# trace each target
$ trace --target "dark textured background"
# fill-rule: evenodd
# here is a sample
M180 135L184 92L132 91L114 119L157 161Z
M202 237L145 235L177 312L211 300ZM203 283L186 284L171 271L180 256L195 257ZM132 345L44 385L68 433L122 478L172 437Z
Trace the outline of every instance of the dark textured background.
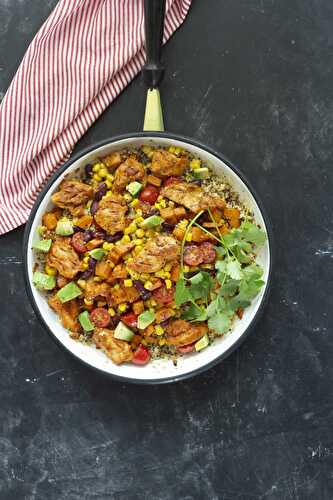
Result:
M255 331L240 349L217 367L189 381L160 387L140 387L112 382L84 368L56 346L37 321L25 294L22 273L22 228L0 239L1 348L0 407L0 498L14 500L91 500L170 500L333 499L333 493L332 296L333 223L332 218L333 73L333 2L329 0L194 0L190 16L165 49L168 70L162 91L167 129L204 140L238 164L258 190L272 219L276 238L275 274L270 302ZM55 0L0 0L0 90L4 93L34 33L55 4ZM76 150L99 139L141 127L145 92L138 78L85 136Z

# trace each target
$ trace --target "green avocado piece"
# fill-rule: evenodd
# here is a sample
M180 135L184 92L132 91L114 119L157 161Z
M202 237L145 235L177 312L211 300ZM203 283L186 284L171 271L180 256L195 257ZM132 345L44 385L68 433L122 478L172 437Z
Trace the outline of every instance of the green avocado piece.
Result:
M64 303L73 299L81 295L82 293L82 289L77 286L75 282L71 282L67 284L57 292L57 296L62 303Z
M198 351L199 351L205 348L209 345L209 338L207 334L205 334L202 338L195 343L195 350Z
M141 224L141 227L147 229L161 225L164 220L163 218L157 215L152 215L144 220Z
M114 338L121 340L128 341L129 341L133 338L134 334L134 332L123 323L120 321L117 326L114 332Z
M56 234L62 236L68 236L73 234L74 232L72 221L67 218L63 218L58 221L56 228Z
M142 184L141 183L137 181L134 181L127 185L126 189L132 196L136 196L140 192L142 188Z
M32 248L39 251L47 253L50 249L52 242L52 240L50 239L44 239L40 240L33 242Z
M94 259L99 261L100 260L105 256L107 252L104 249L100 248L95 248L89 252L89 255Z
M192 175L197 179L205 179L209 177L210 173L208 168L207 167L204 167L200 168L193 170Z
M36 287L36 288L44 290L53 290L56 285L56 279L54 276L50 276L46 274L36 271L33 275L33 282Z
M94 326L90 320L89 313L88 311L83 311L78 317L80 323L83 329L83 330L88 332L93 330L94 328Z
M148 310L147 310L143 312L138 316L137 325L139 329L144 329L152 323L155 319L155 314L152 312Z

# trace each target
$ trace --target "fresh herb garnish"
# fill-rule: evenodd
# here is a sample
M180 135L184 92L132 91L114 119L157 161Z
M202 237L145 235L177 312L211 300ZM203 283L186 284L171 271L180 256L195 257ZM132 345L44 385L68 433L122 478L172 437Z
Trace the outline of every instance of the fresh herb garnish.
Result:
M175 301L178 306L184 306L182 318L191 321L208 321L208 326L216 332L222 334L229 330L233 319L237 310L249 306L253 298L259 293L264 283L262 279L263 270L255 261L255 249L265 242L266 236L264 232L254 224L247 221L242 223L240 227L222 235L220 228L210 210L207 210L216 230L216 235L200 225L196 220L202 215L202 211L188 224L183 239L181 247L181 273L176 285ZM217 253L217 260L215 264L216 276L214 280L207 271L200 271L191 278L187 279L184 275L183 257L185 244L189 230L194 224L218 242L215 248Z

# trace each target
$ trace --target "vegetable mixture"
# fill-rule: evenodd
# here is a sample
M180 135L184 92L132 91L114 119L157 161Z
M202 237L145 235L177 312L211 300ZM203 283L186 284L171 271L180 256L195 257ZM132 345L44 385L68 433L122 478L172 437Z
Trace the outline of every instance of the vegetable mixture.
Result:
M84 175L63 180L57 192L52 195L53 209L43 215L42 224L39 228L40 239L33 244L37 257L33 277L34 285L48 294L48 304L58 315L63 326L68 329L72 338L94 344L117 364L127 362L144 365L154 358L169 357L176 361L178 356L205 349L213 340L229 331L237 318L242 318L243 312L263 286L261 267L255 262L256 252L267 236L255 223L252 215L239 202L237 196L223 180L212 173L200 160L181 148L155 148L145 145L139 148L118 151L85 166Z

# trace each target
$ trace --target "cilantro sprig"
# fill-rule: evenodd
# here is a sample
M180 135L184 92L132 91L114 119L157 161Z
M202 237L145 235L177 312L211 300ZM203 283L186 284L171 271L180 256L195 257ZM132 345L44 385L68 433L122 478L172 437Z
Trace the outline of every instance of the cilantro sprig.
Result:
M266 234L256 225L248 221L243 222L239 228L235 228L226 234L222 234L220 228L211 211L208 209L209 216L213 223L216 235L201 225L197 221L204 211L199 212L190 222L187 227L181 244L181 267L180 276L176 284L175 303L184 308L182 318L191 321L208 321L208 326L218 334L222 334L229 330L236 312L247 307L259 292L264 284L262 278L263 270L255 261L255 251L266 241ZM183 256L188 233L194 224L217 241L216 251L218 256L215 265L216 275L214 279L207 271L200 271L190 278L184 276Z

